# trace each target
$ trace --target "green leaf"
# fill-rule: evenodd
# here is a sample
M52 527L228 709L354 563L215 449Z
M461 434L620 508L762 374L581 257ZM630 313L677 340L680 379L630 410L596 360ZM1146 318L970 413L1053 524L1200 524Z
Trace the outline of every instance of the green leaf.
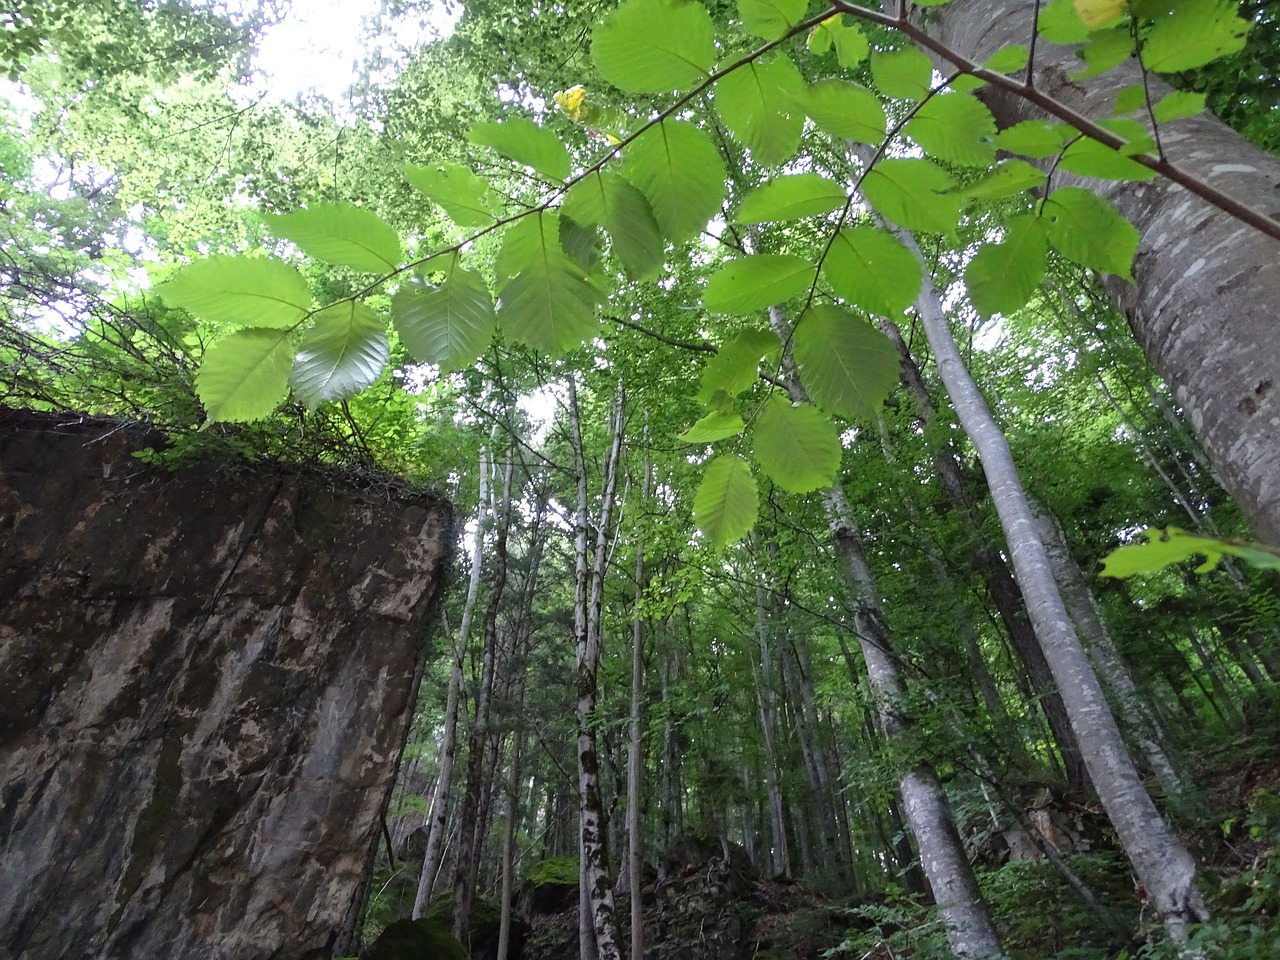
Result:
M746 313L784 302L808 288L814 279L815 271L813 264L802 258L790 255L758 254L741 257L728 263L711 277L703 293L703 304L708 311L720 313Z
M1152 528L1140 533L1146 542L1120 547L1103 559L1102 575L1119 578L1141 573L1156 573L1171 564L1182 562L1200 554L1207 559L1194 569L1198 573L1206 573L1216 568L1223 555L1236 556L1262 570L1280 570L1280 555L1273 549L1264 545L1231 540L1214 539L1187 533L1172 525L1165 530Z
M470 130L471 143L492 148L515 162L528 166L552 179L561 181L568 177L571 167L570 158L564 146L555 134L526 118L518 117L501 122L478 123Z
M397 270L402 256L399 238L395 230L372 212L348 203L314 204L306 209L267 218L267 226L275 235L291 241L310 256L328 263L345 266L363 272L386 273Z
M1134 51L1134 42L1127 26L1091 34L1088 42L1079 52L1079 56L1087 63L1084 69L1071 74L1071 79L1076 80L1083 79L1098 75L1114 68L1129 58Z
M1065 187L1056 190L1045 199L1043 213L1048 219L1048 240L1063 256L1086 267L1130 279L1133 258L1140 238L1138 232L1115 208L1110 202L1083 188Z
M603 297L578 263L565 254L560 244L558 218L553 213L544 212L524 218L507 231L500 257L505 275L511 277L499 292L498 315L507 336L554 356L580 345L597 327L596 306Z
M819 128L838 138L879 145L886 132L885 112L879 97L864 88L843 80L831 79L813 84L801 97L805 111Z
M286 329L246 329L234 332L220 339L204 352L196 378L196 392L206 411L208 423L247 421L269 416L287 396L289 375L294 349Z
M1145 86L1139 83L1127 86L1117 91L1116 95L1114 113L1118 115L1129 113L1145 109L1147 101L1147 92Z
M1129 5L1128 0L1074 0L1074 8L1082 23L1092 31L1109 25L1125 14Z
M807 42L808 49L816 56L821 56L834 46L836 52L837 60L841 67L849 69L857 66L867 59L870 49L868 41L865 35L856 23L846 23L843 15L836 14L826 18L812 29Z
M862 192L868 202L885 217L908 229L949 235L953 232L959 217L960 199L945 192L955 185L953 178L937 165L928 160L915 158L899 159L880 160L865 177L862 184Z
M876 86L885 96L916 101L923 99L930 91L932 84L932 65L927 56L913 47L906 47L898 50L874 52L871 57L871 73Z
M903 132L913 140L928 154L940 160L966 166L987 166L995 160L995 149L992 141L996 133L995 119L985 105L969 94L951 93L934 96L921 105L915 116L904 126Z
M367 305L350 300L324 308L315 314L315 322L304 335L293 362L289 383L297 397L311 410L324 401L346 399L372 385L380 375L390 356L385 322Z
M792 344L794 357L800 369L801 379L813 402L828 413L836 416L874 419L899 378L900 359L896 348L890 340L866 322L837 307L819 304L806 312L795 326Z
M985 176L978 180L953 192L955 195L973 200L987 201L1015 196L1029 189L1033 189L1042 185L1046 179L1044 172L1027 162L1019 159L1012 159L1001 162Z
M1205 110L1206 97L1204 93L1178 91L1169 94L1162 98L1154 107L1153 114L1156 121L1162 123L1199 115Z
M648 278L657 273L663 262L664 243L650 205L643 194L619 175L608 173L592 173L569 189L561 209L564 216L573 221L605 227L613 239L613 250L629 276L638 279Z
M741 224L791 220L828 213L845 205L846 199L844 187L814 172L780 176L748 192L740 203L734 219Z
M1005 74L1010 74L1022 71L1029 61L1029 49L1021 44L1012 44L998 50L983 64L986 69Z
M597 228L588 224L583 224L563 214L560 218L560 237L562 250L588 274L593 273L599 266L603 257L604 246Z
M743 431L745 425L742 417L736 413L725 411L713 411L699 420L678 437L685 442L691 444L708 444L737 435Z
M749 329L740 332L729 342L721 346L717 354L708 361L703 371L699 392L696 398L700 403L708 403L720 391L733 397L753 386L759 379L758 367L762 359L780 354L781 344L772 331Z
M310 310L311 294L307 282L296 269L278 260L259 258L216 256L192 262L158 287L157 292L170 306L186 310L198 318L210 323L260 327L292 327Z
M756 523L758 504L757 486L746 461L737 455L725 455L712 460L707 467L694 499L693 510L695 522L714 550L720 550L747 535Z
M593 31L591 58L603 77L617 88L629 93L665 93L694 86L706 77L715 59L714 31L710 17L702 4L681 0L628 0L603 20Z
M789 492L800 494L832 486L839 469L843 451L838 430L832 422L814 407L807 405L795 406L776 394L768 400L752 427L753 452L756 462L775 485Z
M1072 44L1087 41L1090 30L1081 20L1075 8L1075 0L1052 0L1041 8L1037 23L1039 35L1050 43L1061 44Z
M1156 176L1156 172L1142 165L1100 142L1088 137L1081 137L1066 148L1059 162L1061 168L1077 174L1099 178L1138 181L1150 180Z
M1005 237L1001 242L984 244L969 262L965 272L965 284L970 301L979 315L987 319L996 314L1009 315L1026 305L1043 280L1047 265L1047 232L1043 220L1031 215L1015 217L1007 223Z
M496 331L494 303L483 278L462 268L457 254L451 258L444 281L438 288L417 281L404 284L392 299L392 320L403 344L417 361L438 364L443 374L468 367L484 352Z
M1075 134L1074 129L1064 124L1038 119L1022 121L997 133L996 144L999 149L1033 158L1043 158L1056 155Z
M885 316L898 316L916 299L921 289L922 271L918 258L888 232L867 226L841 229L834 237L823 264L823 272L832 288L843 299L869 313Z
M804 81L795 66L784 54L771 59L753 62L726 75L716 82L714 89L716 110L733 136L749 150L755 161L765 166L775 166L789 160L799 147L804 117L794 106L795 97L804 88Z
M664 237L675 242L682 241L702 231L709 220L719 214L725 194L725 171L720 153L704 132L691 123L667 120L649 129L624 150L624 174L647 198Z
M461 227L485 227L494 222L493 210L497 205L487 182L462 165L446 161L427 166L406 165L405 176L413 186L443 208L448 217Z
M808 4L806 0L738 0L737 7L744 26L748 31L766 41L776 40L803 20Z
M1157 18L1143 44L1142 61L1148 69L1160 72L1175 72L1193 69L1244 49L1250 23L1239 16L1239 5L1233 0L1182 0L1176 4L1163 4L1163 15Z

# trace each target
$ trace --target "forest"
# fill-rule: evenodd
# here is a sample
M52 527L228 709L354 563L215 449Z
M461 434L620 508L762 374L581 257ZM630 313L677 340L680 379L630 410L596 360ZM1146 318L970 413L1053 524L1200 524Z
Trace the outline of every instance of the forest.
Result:
M359 18L353 64L314 50L295 53L339 87L290 89L267 51L339 9L317 0L18 0L0 21L0 403L7 407L93 414L161 428L169 441L134 456L168 470L219 460L321 464L373 482L388 475L447 497L458 517L453 565L364 902L364 956L536 958L1264 958L1280 953L1280 335L1280 4L1269 0L892 0L864 5L824 0L377 0ZM423 946L394 954L384 929L416 930Z

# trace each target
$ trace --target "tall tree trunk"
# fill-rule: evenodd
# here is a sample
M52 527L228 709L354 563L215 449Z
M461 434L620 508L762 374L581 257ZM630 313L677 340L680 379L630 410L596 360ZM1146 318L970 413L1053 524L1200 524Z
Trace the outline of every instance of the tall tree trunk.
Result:
M779 777L778 730L775 681L764 587L761 582L762 572L756 571L756 633L760 656L760 668L757 692L757 702L760 715L764 754L764 772L768 807L770 815L771 841L768 855L774 876L791 877L790 855L783 812L784 806Z
M636 541L635 573L636 597L632 626L632 657L627 778L627 810L628 872L630 891L630 960L643 960L644 952L643 900L643 837L641 833L641 805L643 762L642 720L644 681L644 631L642 614L642 596L646 586L643 536ZM648 428L646 423L643 440L646 451L641 476L640 503L647 508L651 485L652 469L648 452Z
M920 850L922 864L942 916L953 953L962 960L1003 956L1003 950L955 826L947 799L932 768L921 762L904 771L899 779L900 791L908 820ZM836 485L823 493L833 544L846 566L855 596L854 620L870 684L877 701L881 725L887 740L897 738L908 726L898 707L906 689L893 655L892 641L879 604L879 594L863 548L861 534L855 523L842 486ZM793 402L809 402L788 355L784 349L785 386ZM784 344L790 342L790 325L779 309L770 306L771 324Z
M1106 287L1156 369L1169 384L1194 433L1261 540L1280 545L1280 339L1275 332L1275 305L1280 302L1280 244L1162 178L1143 183L1086 180L1057 168L1053 185L1081 184L1109 198L1143 236L1134 267L1135 283L1111 276ZM1160 124L1160 142L1168 158L1184 170L1253 209L1274 216L1280 162L1208 114ZM979 64L1008 43L1028 44L1039 3L1034 0L957 0L929 11L928 33L956 52ZM1143 75L1134 58L1103 74L1083 81L1072 78L1080 66L1074 47L1036 44L1032 79L1036 88L1090 118L1109 118L1119 89L1147 83L1155 100L1170 90L1157 78ZM981 94L1004 127L1041 113L1024 98L988 86Z
M462 679L462 664L465 654L478 595L483 557L484 521L488 508L488 480L489 468L487 450L482 447L479 454L479 493L472 547L470 576L456 644L454 649L444 717L445 726L440 747L440 761L430 811L430 823L423 863L412 913L412 919L420 919L428 906L441 862L448 817L448 800L452 784L453 767L456 756L456 729Z
M510 767L510 780L507 795L507 815L503 830L503 841L502 848L499 938L495 960L509 960L514 890L514 843L517 820L519 816L521 766L525 732L521 727L516 731ZM523 688L519 700L523 703Z
M964 364L935 291L928 281L915 304L942 378L961 423L978 452L1011 553L1015 572L1035 629L1077 735L1092 782L1141 881L1172 936L1184 941L1186 923L1207 919L1209 913L1196 886L1196 863L1155 807L1132 762L1098 680L1077 637L1058 590L1045 549L1037 533L1033 515L1006 440ZM913 238L902 232L899 237L920 257Z

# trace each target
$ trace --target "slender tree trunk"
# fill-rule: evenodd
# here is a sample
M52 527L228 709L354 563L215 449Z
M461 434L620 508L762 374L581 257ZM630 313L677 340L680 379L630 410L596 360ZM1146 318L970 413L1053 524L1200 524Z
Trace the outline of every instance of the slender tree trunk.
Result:
M516 826L520 808L520 786L521 768L524 739L524 729L516 730L510 769L510 782L507 797L507 816L503 831L501 874L500 913L499 938L495 960L509 960L514 890L514 842Z
M646 587L643 537L637 538L635 568L636 600L632 626L632 649L631 692L627 773L627 812L628 868L630 891L630 960L643 960L644 949L643 902L643 837L641 831L641 806L643 762L642 717L644 685L644 635L641 599ZM641 480L640 501L647 509L651 483L652 470L648 452L648 429L646 424L643 439L646 450Z
M756 633L760 656L760 669L757 693L757 702L760 715L764 754L764 772L768 807L770 816L771 840L769 856L774 876L791 877L791 865L783 812L784 805L778 773L779 765L777 744L778 732L775 680L764 589L760 581L761 573L757 571L756 596Z
M471 566L468 587L453 656L444 717L445 727L440 748L440 763L430 809L430 823L424 859L412 913L412 919L419 919L428 907L441 862L448 817L448 800L452 784L453 767L456 756L456 729L462 679L462 667L478 595L483 557L484 521L487 511L488 453L482 446L479 456L479 494L470 562Z
M1057 168L1053 185L1081 184L1109 198L1143 236L1134 267L1135 284L1112 276L1106 286L1152 363L1171 388L1195 434L1261 540L1280 545L1280 340L1275 331L1275 305L1280 302L1280 244L1161 178L1144 183L1086 180ZM1208 114L1160 124L1160 143L1167 157L1187 172L1258 211L1274 216L1280 162ZM1038 3L1033 0L957 0L929 11L928 34L978 64L1009 43L1029 44ZM1035 87L1090 118L1110 117L1118 89L1147 83L1156 101L1170 91L1162 81L1142 74L1134 58L1103 74L1086 80L1074 79L1080 65L1074 47L1036 44L1032 77ZM982 93L1002 127L1041 114L1024 98L988 86Z
M962 425L978 451L1010 549L1014 569L1039 640L1079 740L1093 785L1146 891L1161 914L1172 937L1185 941L1185 924L1209 917L1197 886L1194 860L1160 815L1136 771L1097 678L1076 635L1060 595L1007 442L965 366L950 331L937 293L928 282L915 304L941 375ZM904 233L899 236L919 256L913 239Z

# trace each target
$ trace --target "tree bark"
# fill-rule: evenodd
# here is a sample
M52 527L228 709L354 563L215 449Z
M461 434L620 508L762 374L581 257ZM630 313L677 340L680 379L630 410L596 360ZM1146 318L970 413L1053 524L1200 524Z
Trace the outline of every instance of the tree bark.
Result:
M1275 306L1280 300L1280 244L1162 178L1143 183L1086 180L1058 168L1052 185L1082 184L1110 199L1143 236L1134 265L1135 284L1111 276L1106 287L1149 358L1170 387L1192 429L1261 541L1280 545L1280 339L1275 332ZM1160 141L1167 158L1189 173L1256 210L1275 218L1280 180L1280 159L1256 148L1222 122L1207 114L1159 125ZM1038 3L1030 0L957 0L930 10L928 33L959 54L978 62L1010 43L1028 44ZM1135 59L1088 81L1070 78L1081 66L1072 48L1041 43L1036 46L1032 80L1037 88L1091 119L1110 116L1117 90L1145 80ZM1002 127L1042 114L1024 98L991 87L981 92ZM1149 76L1152 97L1159 100L1170 88Z
M644 539L637 538L635 568L636 600L632 626L632 659L627 776L627 807L628 873L630 889L630 960L643 960L644 949L643 900L643 838L641 832L641 806L643 762L642 721L644 681L644 634L641 600L645 585ZM648 453L648 429L646 425L643 441L646 448L640 490L641 503L647 505L651 485L652 469Z

